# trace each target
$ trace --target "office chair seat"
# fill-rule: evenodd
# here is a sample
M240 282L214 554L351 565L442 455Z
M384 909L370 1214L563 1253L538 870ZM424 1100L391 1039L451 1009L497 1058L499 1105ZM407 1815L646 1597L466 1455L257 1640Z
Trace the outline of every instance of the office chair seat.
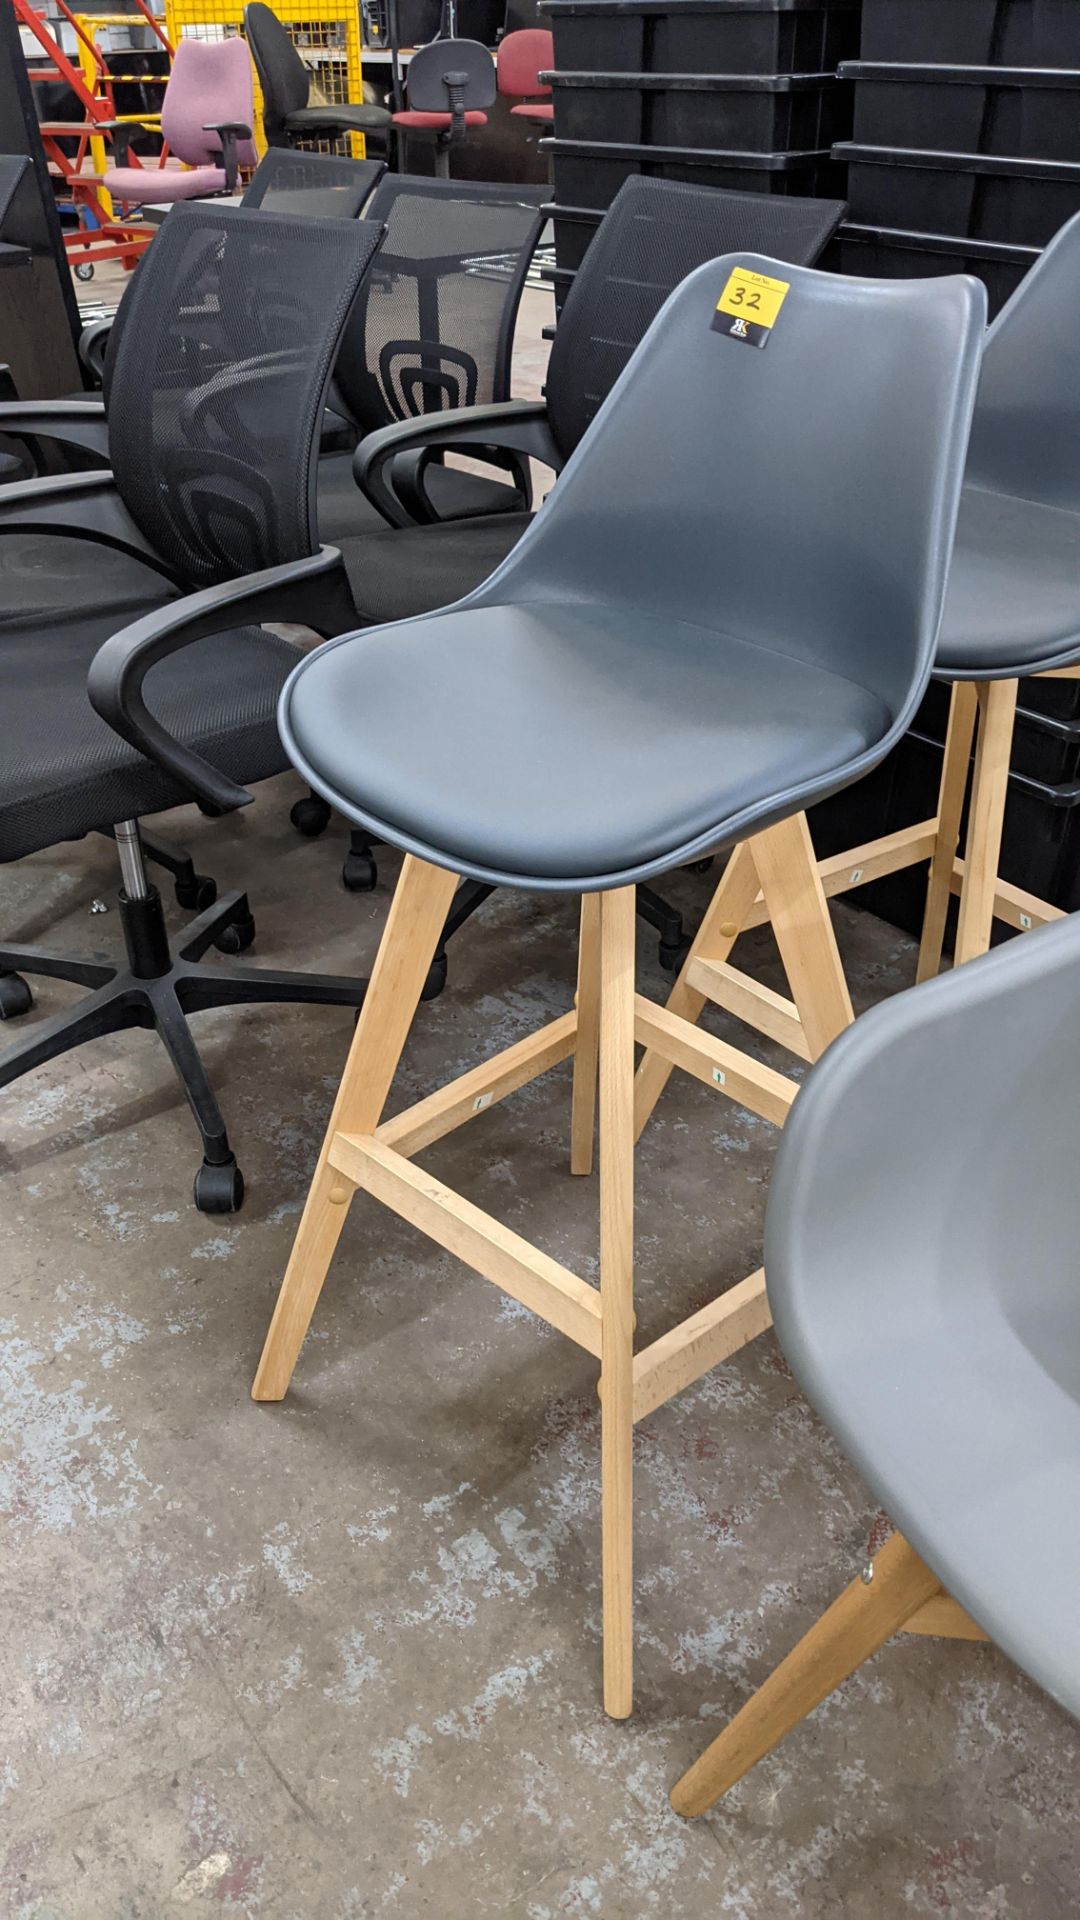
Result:
M323 537L340 546L358 613L370 624L413 618L454 605L490 576L532 523L532 514L522 511L479 516L449 524L411 529L374 531L357 538L337 540L329 533ZM437 488L428 487L434 499L438 498Z
M298 108L288 113L283 120L286 133L300 136L331 137L340 130L375 131L390 125L391 116L387 109L362 103L341 103L332 105Z
M134 818L191 800L190 789L124 741L93 710L85 687L93 654L121 623L114 607L94 615L52 621L45 632L34 623L6 628L3 635L4 696L0 704L0 863L123 819ZM147 677L147 705L171 732L233 778L247 782L268 777L288 765L274 724L277 697L298 654L288 642L262 628L244 628L196 643L152 668ZM151 591L143 602L127 608L130 620L160 605L171 596Z
M387 529L385 520L356 485L352 471L352 453L348 452L323 454L318 470L318 521L321 540L334 546L357 545L357 537L369 533L376 539ZM433 464L426 473L426 492L439 515L457 521L490 515L500 519L499 506L519 502L521 497L511 485L449 467ZM407 550L380 547L373 564L396 573L400 562L393 557L396 550L407 562ZM485 575L473 574L460 591L449 596L456 599ZM426 602L420 610L447 603L446 597ZM506 518L527 520L529 515L509 514ZM393 604L394 616L403 612L399 604ZM384 592L392 591L389 578L385 583Z
M540 123L549 124L554 121L554 110L552 102L524 102L510 107L511 115Z
M968 486L963 494L936 668L943 678L981 680L1018 677L1063 664L1080 653L1080 514L1041 502Z
M393 124L414 130L429 129L446 130L452 125L452 116L451 112L412 110L407 109L393 114ZM465 126L485 126L487 122L487 114L478 110L467 110L463 117Z
M782 634L771 651L666 615L612 605L530 601L512 606L470 603L435 616L344 636L309 658L292 678L281 709L289 755L318 789L348 816L465 874L561 885L675 865L688 846L723 844L728 821L778 810L776 796L804 788L831 790L838 770L872 748L889 730L890 716L878 695L830 671L787 656Z
M103 176L103 184L109 193L127 204L144 203L163 203L223 193L227 190L227 179L223 169L212 166L185 168L167 166L163 168L151 167L118 167L108 169Z
M1080 1318L1074 1281L1079 1216L1074 1152L1078 933L1076 916L879 1006L842 1036L794 1106L773 1179L766 1236L769 1295L780 1341L807 1394L903 1534L990 1637L1074 1713L1079 1710L1075 1588L1080 1574L1075 1517L1080 1489Z

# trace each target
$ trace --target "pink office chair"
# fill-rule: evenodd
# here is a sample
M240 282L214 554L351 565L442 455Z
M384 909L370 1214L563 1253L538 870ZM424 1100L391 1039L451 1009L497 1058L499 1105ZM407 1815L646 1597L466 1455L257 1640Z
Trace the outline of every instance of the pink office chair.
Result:
M178 164L130 164L129 142L139 130L139 123L106 124L119 165L108 168L101 179L109 193L127 205L195 198L235 191L239 166L255 166L257 156L252 137L254 107L251 60L245 40L234 37L211 43L184 38L177 47L161 110L161 135Z
M553 121L553 105L550 98L533 98L529 96L551 95L551 84L541 82L540 74L554 67L554 49L552 32L540 29L520 29L507 35L499 45L497 55L497 85L499 94L519 100L510 109L511 115L543 128L550 128Z

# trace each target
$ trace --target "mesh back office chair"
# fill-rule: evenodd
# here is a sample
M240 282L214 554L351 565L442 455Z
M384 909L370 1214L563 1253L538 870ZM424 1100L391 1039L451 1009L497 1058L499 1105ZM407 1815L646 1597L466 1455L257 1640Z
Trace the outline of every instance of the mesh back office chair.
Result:
M0 555L45 547L50 565L43 585L40 558L20 584L17 565L5 577L25 592L20 609L5 594L0 662L0 860L9 861L93 830L112 831L120 850L127 967L13 946L0 946L0 1013L9 1019L31 1007L23 972L76 981L92 989L78 1004L34 1026L0 1057L0 1086L96 1035L152 1024L178 1072L204 1143L195 1203L210 1212L238 1207L244 1186L186 1019L192 1010L245 1002L358 1003L362 982L205 964L210 946L239 954L255 934L246 896L232 893L198 917L171 951L158 892L145 881L138 817L197 797L216 807L242 806L250 797L239 783L267 778L286 765L275 723L276 696L299 651L257 622L299 620L325 633L340 631L352 609L337 554L318 547L315 526L316 434L339 333L380 237L373 224L281 218L203 204L174 208L140 269L113 373L109 435L112 472L35 480L3 490L0 500Z
M684 1814L702 1813L898 1630L994 1641L1067 1710L1080 1716L1076 1599L1080 1574L1080 1301L1074 1281L1080 1210L1075 1164L1076 1087L1080 1071L1080 921L1074 919L875 1008L846 1033L807 1081L785 1133L771 1184L766 1230L768 1292L779 1338L798 1381L902 1532L893 1536L680 1781L671 1801Z
M504 402L509 394L512 342L522 290L542 226L543 189L504 183L451 182L386 175L373 196L368 215L387 229L375 271L347 327L335 373L335 402L362 436L392 422L426 418L465 406ZM440 515L455 519L519 508L528 497L528 479L510 456L510 483L439 466L431 472L430 489ZM367 501L353 478L351 454L325 458L320 469L320 533L330 543L386 526L379 504Z
M238 167L255 166L257 155L252 136L254 109L251 63L245 43L239 37L217 42L182 39L177 46L161 107L160 134L178 163L173 166L129 164L131 139L141 128L136 121L106 123L118 163L104 171L103 186L126 206L186 199L236 191Z
M1022 931L1060 917L1060 909L999 878L1000 850L1019 677L1025 675L1070 678L1080 676L1080 332L1072 321L1080 302L1080 215L1062 228L996 319L987 336L970 454L934 676L953 685L937 815L821 862L822 878L832 896L866 880L929 860L929 883L917 972L918 980L930 979L940 966L950 895L961 895L954 958L960 964L987 950L995 916ZM725 969L711 980L707 999L728 1007L800 1052L803 1038L797 1025L776 1031L774 999L726 963L738 933L766 918L758 900L737 911L730 900L714 909L734 930L723 951L713 950ZM680 996L700 956L700 936L674 992ZM969 784L966 860L956 859ZM643 1112L662 1080L659 1062L650 1072L651 1096L642 1091Z
M295 148L271 147L264 153L240 203L246 208L260 208L279 214L349 219L358 217L386 170L386 162L376 157L359 161L339 156L310 153Z
M487 125L486 109L496 98L496 75L493 59L484 45L472 40L440 37L413 53L406 78L407 108L392 115L394 127L433 141L436 177L449 178L451 148L464 140L469 129Z
M413 530L350 538L337 522L323 536L340 542L360 612L373 622L418 614L454 603L497 569L531 522L526 510L456 525L415 527L416 519L438 520L449 472L429 462L447 442L483 456L493 447L531 455L558 472L569 458L674 287L703 262L736 248L749 247L795 263L813 265L844 214L843 203L731 193L636 177L624 184L600 226L566 300L549 359L544 401L513 401L388 429L363 443L356 456L356 475L383 515L404 529L411 513ZM679 916L649 890L642 890L642 910L661 934L662 952L677 952L683 935ZM356 830L345 870L346 884L375 884L375 868L367 838Z
M749 833L761 856L786 958L811 973L832 936L799 812L810 797L837 790L883 756L910 721L932 667L985 321L985 290L972 280L855 281L741 254L700 267L671 296L530 528L498 572L454 609L340 637L300 663L282 697L282 733L296 767L350 817L408 854L255 1382L257 1399L283 1397L354 1191L361 1187L563 1331L601 1361L605 1706L616 1717L631 1711L633 1423L733 1349L727 1296L634 1358L632 1092L635 1044L661 1027L673 1057L716 1091L782 1121L797 1086L634 995L634 883ZM584 898L576 1009L381 1125L382 1110L459 875ZM591 1170L597 1073L600 1093L600 1290L415 1167L412 1155L572 1053L571 1170ZM789 283L765 352L725 334L717 306L742 271ZM740 1288L741 1344L766 1324L761 1276ZM851 1016L837 997L834 1033Z
M268 146L288 146L306 141L330 140L353 132L387 140L391 117L384 108L359 102L309 106L310 75L280 19L262 0L252 0L244 9L244 30L263 94L263 129Z

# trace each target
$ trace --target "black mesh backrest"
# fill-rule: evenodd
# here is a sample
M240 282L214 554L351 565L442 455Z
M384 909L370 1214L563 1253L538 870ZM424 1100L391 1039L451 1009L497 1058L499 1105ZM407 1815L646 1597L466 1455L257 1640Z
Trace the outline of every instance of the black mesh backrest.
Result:
M262 208L272 213L337 218L356 218L362 208L385 171L385 162L379 159L354 160L336 156L307 153L290 148L270 148L266 151L240 201L245 208Z
M561 452L568 458L673 289L696 267L730 252L753 251L793 264L812 266L847 210L842 202L723 191L635 176L622 185L591 242L563 306L549 361L546 394L549 422Z
M335 373L338 391L358 427L366 432L389 422L454 407L505 399L509 391L510 349L522 285L539 236L546 188L386 176L372 198L367 217L387 227L383 246L348 325Z
M284 123L288 115L307 106L309 91L308 74L301 59L280 20L262 0L251 0L244 10L244 30L253 58L263 97L263 120L266 139L271 144L285 142Z
M381 236L373 222L308 219L217 207L212 202L175 205L148 251L125 301L124 328L113 365L108 413L111 466L123 501L145 536L188 587L199 587L308 554L318 546L314 508L317 429L343 324Z

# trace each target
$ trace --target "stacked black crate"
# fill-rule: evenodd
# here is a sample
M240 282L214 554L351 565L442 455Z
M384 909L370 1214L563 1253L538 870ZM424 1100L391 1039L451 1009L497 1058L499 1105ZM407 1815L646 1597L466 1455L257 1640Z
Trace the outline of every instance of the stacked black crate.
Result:
M744 191L832 195L843 192L843 174L830 151L850 127L850 88L836 77L838 64L858 49L859 0L539 0L554 34L554 137L542 143L551 153L558 293L572 277L604 212L626 178L636 174Z
M984 280L995 313L1060 226L1080 209L1080 0L864 0L861 58L841 69L855 84L854 139L836 150L848 163L849 216L834 249L840 270L855 274L914 277L943 272L972 272ZM1080 683L1029 680L1020 689L1000 866L1005 879L1070 911L1080 908ZM936 814L948 706L948 690L935 685L924 702L911 732L871 779L815 811L814 832L819 851L828 855ZM915 935L920 929L926 889L925 867L876 882L853 897Z
M900 277L966 270L983 278L995 313L1060 226L1080 208L1080 5L1077 0L864 0L861 56L840 69L855 87L854 134L834 150L848 165L849 220L838 244L841 271Z

